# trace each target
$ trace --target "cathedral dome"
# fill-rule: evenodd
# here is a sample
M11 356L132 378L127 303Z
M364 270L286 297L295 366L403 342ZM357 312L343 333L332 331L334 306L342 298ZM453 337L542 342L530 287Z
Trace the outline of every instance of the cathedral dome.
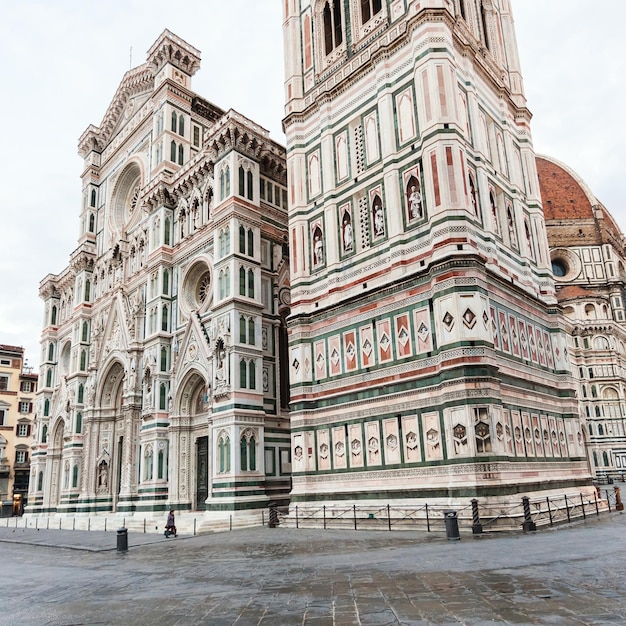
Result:
M545 219L548 232L550 247L578 245L602 245L610 242L619 247L623 236L612 216L594 195L584 181L571 169L553 158L542 156L536 156L536 164Z

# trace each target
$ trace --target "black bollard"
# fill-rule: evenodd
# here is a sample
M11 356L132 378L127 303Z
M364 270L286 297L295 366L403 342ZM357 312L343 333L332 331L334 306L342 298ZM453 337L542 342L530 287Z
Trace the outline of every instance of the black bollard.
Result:
M117 552L124 552L128 550L128 539L127 528L123 527L117 529Z
M460 540L460 537L458 523L457 511L453 510L445 510L444 513L444 518L446 531L446 535L448 540Z
M472 530L473 534L482 534L483 530L482 524L480 522L479 512L478 505L478 499L471 499L472 511Z

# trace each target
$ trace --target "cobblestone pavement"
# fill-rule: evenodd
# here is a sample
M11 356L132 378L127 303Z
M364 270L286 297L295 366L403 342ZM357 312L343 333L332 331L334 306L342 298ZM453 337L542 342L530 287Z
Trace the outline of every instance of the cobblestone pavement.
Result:
M294 625L497 624L626 624L626 516L614 513L567 526L525 534L462 536L461 541L447 541L444 534L409 532L273 529L261 528L177 538L129 533L129 551L116 552L116 533L0 528L0 625L165 625L182 624L290 626Z

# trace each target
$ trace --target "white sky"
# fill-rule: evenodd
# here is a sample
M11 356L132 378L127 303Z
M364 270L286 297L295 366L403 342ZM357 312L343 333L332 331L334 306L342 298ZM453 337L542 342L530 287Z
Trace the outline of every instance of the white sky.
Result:
M202 64L192 83L193 90L222 108L234 108L268 129L275 140L285 143L280 124L283 113L282 9L281 0L80 0L0 0L0 116L2 132L0 155L0 343L25 346L30 366L38 367L40 357L39 340L43 319L43 304L38 295L39 282L49 273L59 273L68 263L70 253L76 248L81 194L82 159L77 155L77 140L89 124L99 125L125 71L146 61L146 51L166 27L202 52ZM626 150L626 126L621 122L623 79L626 74L626 39L622 30L626 15L626 1L602 0L602 11L590 11L588 0L512 0L528 105L533 113L533 138L536 151L557 158L576 170L626 231Z

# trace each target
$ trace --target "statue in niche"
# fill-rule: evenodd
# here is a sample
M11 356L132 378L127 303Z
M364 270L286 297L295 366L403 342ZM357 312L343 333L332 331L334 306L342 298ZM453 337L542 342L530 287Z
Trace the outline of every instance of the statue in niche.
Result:
M313 237L313 241L314 265L319 265L323 264L324 260L324 248L322 232L320 228L316 227L314 231Z
M97 476L99 490L106 490L108 486L108 466L107 462L102 460L98 467L98 478Z
M409 215L410 219L415 219L423 217L423 211L421 193L421 189L418 181L413 175L408 182L408 199Z
M345 212L342 221L342 234L343 248L344 252L351 252L353 249L353 231L350 214L347 212Z
M385 235L384 215L382 201L378 195L375 195L373 203L374 227L374 234L376 237Z

